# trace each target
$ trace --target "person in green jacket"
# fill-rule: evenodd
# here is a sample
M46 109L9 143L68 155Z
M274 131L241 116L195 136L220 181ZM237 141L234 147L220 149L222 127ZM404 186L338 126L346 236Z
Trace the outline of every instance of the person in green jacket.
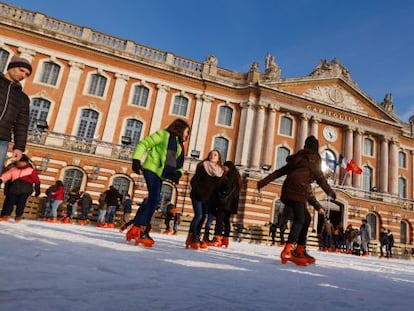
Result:
M145 246L150 247L154 244L154 240L149 236L150 226L150 222L153 215L160 202L161 186L164 179L170 180L177 184L182 174L182 168L184 161L184 156L183 143L189 139L190 127L188 123L181 119L176 119L165 129L159 130L140 141L136 146L132 156L132 169L135 173L144 175L148 191L148 200L146 204L140 208L135 217L134 224L128 232L127 235L129 239L135 239L135 245L142 244ZM146 152L147 155L143 163L140 162Z

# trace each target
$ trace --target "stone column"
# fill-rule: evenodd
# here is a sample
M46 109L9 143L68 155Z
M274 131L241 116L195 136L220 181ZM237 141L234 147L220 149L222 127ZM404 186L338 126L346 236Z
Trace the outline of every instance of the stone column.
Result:
M313 116L311 120L311 127L310 132L308 136L312 135L316 138L318 138L318 134L319 124L321 121L322 120L318 117Z
M59 108L54 127L52 131L59 133L66 133L67 126L72 109L79 84L80 77L84 68L84 64L70 61L69 64L70 68L67 81L64 89L61 102Z
M305 113L300 116L300 120L299 131L296 142L296 150L298 150L303 149L306 138L310 135L308 134L309 128L309 122L310 116L307 114Z
M106 142L117 143L114 139L115 130L118 125L119 120L118 120L126 84L129 79L127 75L116 73L115 76L116 80L113 93L111 99L111 103L109 109L107 113L106 121L102 138L102 141ZM108 156L111 156L112 149L102 145L96 147L96 154Z
M397 138L392 138L390 143L389 158L389 180L388 178L389 186L389 193L393 195L398 195L398 159L399 143Z
M388 169L389 161L389 138L385 136L382 139L380 149L380 162L379 181L379 191L383 193L388 193L389 186L388 181L389 183L389 173Z
M242 107L240 121L238 141L237 141L236 164L238 165L247 166L250 154L251 134L251 130L253 127L253 121L254 115L253 106L253 102L249 101L248 102L240 103L241 109Z
M251 167L254 169L258 169L260 166L261 152L263 147L262 145L263 141L264 129L265 107L263 104L259 103L260 104L256 106L256 117L255 124L253 136L253 140L255 143L253 147L252 145L252 150Z
M353 137L355 128L349 127L346 129L345 136L345 148L343 156L345 157L345 161L349 161L353 158L354 146L354 141ZM345 171L345 176L343 181L345 186L352 186L352 174Z
M270 104L269 107L268 117L266 127L265 135L265 139L263 151L263 164L272 165L272 161L274 153L274 141L276 129L275 127L276 121L276 111L280 108L275 105Z
M414 173L414 150L413 150L409 153L411 153L411 160L412 166L411 164L412 169L411 172L412 170L411 177L411 183L413 183ZM412 186L411 185L412 191L412 195L411 199L413 199L414 197L414 187Z
M200 157L204 158L207 154L204 154L206 145L206 140L208 129L209 120L211 107L211 104L214 98L205 94L201 94L196 96L196 105L192 124L192 128L191 133L189 145L189 154L193 150L200 151Z
M160 129L164 111L164 107L167 106L165 102L169 89L169 87L164 85L158 84L157 87L158 91L157 92L156 101L154 106L152 118L149 132L150 134L155 132Z
M357 129L355 134L354 143L354 157L353 159L357 165L361 167L362 155L362 138L363 132L361 129ZM357 188L361 188L361 178L362 174L358 174L352 173L353 179L353 187Z

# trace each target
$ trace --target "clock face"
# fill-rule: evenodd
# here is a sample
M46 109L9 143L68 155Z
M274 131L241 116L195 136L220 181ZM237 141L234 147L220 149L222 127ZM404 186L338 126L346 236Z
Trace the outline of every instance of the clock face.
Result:
M337 137L337 133L336 129L330 126L328 126L324 128L323 133L324 137L327 141L332 142L336 141Z

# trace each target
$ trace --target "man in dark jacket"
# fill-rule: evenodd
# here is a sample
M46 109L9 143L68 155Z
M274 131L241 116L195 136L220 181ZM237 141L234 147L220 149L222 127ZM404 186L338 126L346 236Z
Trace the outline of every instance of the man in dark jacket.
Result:
M13 159L18 160L21 158L26 146L27 134L29 123L30 101L27 95L23 92L20 82L29 76L32 72L32 68L28 60L13 55L9 64L5 75L0 73L0 173L2 171L7 154L8 146L13 136L14 143L13 150Z
M120 205L122 198L121 194L118 191L114 186L110 186L106 193L105 201L107 205L106 222L107 227L109 228L113 228L114 226L114 219L117 207Z

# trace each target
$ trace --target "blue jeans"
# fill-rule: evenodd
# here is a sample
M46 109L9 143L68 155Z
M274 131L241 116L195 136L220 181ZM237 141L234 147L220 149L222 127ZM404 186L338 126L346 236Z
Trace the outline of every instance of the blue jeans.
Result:
M8 141L0 140L0 174L1 174L3 169L5 160L6 160L9 143Z
M134 225L138 226L145 225L149 225L152 217L156 209L159 205L161 196L160 196L162 184L162 180L154 173L144 169L143 174L146 182L148 193L148 200L146 204L140 207L139 211L134 219Z
M194 216L191 222L190 226L189 233L194 233L198 235L200 235L201 230L203 222L204 222L208 209L208 205L205 203L192 199L193 210L194 212Z
M114 222L114 218L116 211L116 206L108 206L107 208L106 219L106 223L108 223L112 224Z
M105 209L100 209L98 214L97 221L99 223L103 223L105 221L106 211Z
M209 240L209 236L211 227L211 225L213 221L216 217L214 214L208 213L207 216L207 220L205 226L204 240Z
M52 204L52 216L53 218L57 218L57 212L59 205L64 201L62 200L54 200Z

